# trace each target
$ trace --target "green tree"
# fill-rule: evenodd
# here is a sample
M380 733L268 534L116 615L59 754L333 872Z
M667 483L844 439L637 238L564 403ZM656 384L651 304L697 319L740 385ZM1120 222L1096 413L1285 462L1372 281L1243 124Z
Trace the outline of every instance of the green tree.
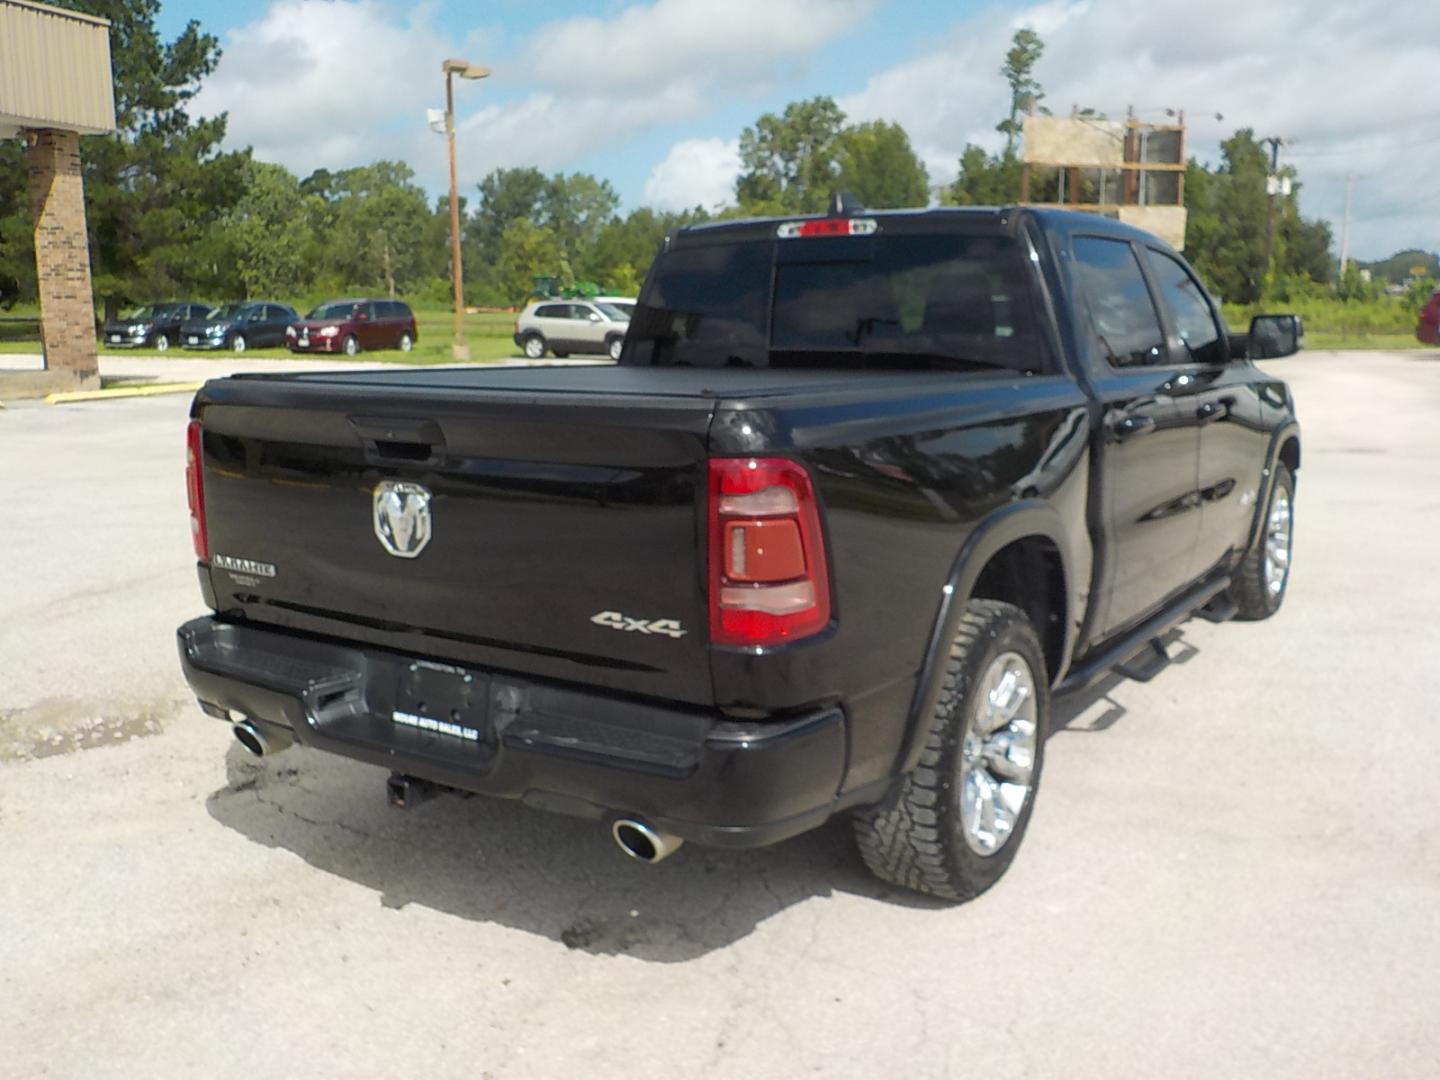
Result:
M701 207L676 213L656 211L643 206L631 212L626 218L614 220L602 230L583 269L583 276L601 283L606 290L632 296L637 292L664 237L675 228L707 219L709 214Z
M448 250L444 242L448 225L432 211L424 191L414 183L412 170L401 162L381 161L324 176L312 174L302 186L314 193L312 216L325 240L322 250L322 274L331 281L350 287L381 290L392 296L414 291L446 273Z
M908 136L901 124L873 121L843 128L837 139L838 188L851 192L867 207L888 208L924 206L929 202L929 177L925 167L913 150Z
M1015 143L1022 130L1021 114L1036 110L1045 96L1041 85L1033 76L1033 71L1044 50L1044 43L1035 31L1027 27L1016 31L1000 72L1010 88L1010 105L1008 117L997 124L997 130L1007 137L1003 156L1007 161L1015 156Z
M549 182L540 170L532 167L494 170L478 183L479 199L475 209L461 229L467 245L466 266L480 268L492 265L498 257L501 239L507 228L516 220L525 219L533 221L539 216L540 206Z
M735 190L740 208L747 212L776 213L814 213L825 209L838 177L837 149L846 116L832 98L823 96L789 104L780 116L770 113L762 115L753 127L746 127L740 138L741 173Z
M946 204L991 206L1015 203L1020 200L1022 166L1016 151L1016 143L1023 131L1023 114L1035 111L1049 112L1040 105L1045 93L1032 73L1044 50L1043 40L1029 27L1016 30L1000 71L1010 90L1009 114L997 124L996 130L1005 135L1005 147L999 154L991 155L978 145L968 143L959 160L957 178L941 192L941 201Z
M34 223L29 205L28 179L23 148L17 140L2 140L0 144L0 309L8 309L20 300L33 300L37 295L33 240Z
M1017 202L1020 195L1021 164L1017 158L988 155L981 147L969 143L960 157L957 177L942 193L942 202L951 205L995 206Z
M1264 256L1266 208L1265 178L1268 171L1268 157L1250 129L1243 129L1221 144L1222 164L1212 172L1192 162L1187 166L1185 202L1188 214L1185 254L1215 292L1228 301L1251 304L1260 298L1265 279Z
M124 301L161 298L185 292L229 292L237 287L218 224L239 195L248 152L222 153L217 149L225 131L225 116L194 121L186 108L221 56L218 42L192 19L175 39L164 42L155 27L159 0L60 0L65 7L104 17L110 21L118 133L81 140L95 290L111 314Z
M1327 221L1303 219L1293 207L1288 205L1277 230L1284 254L1281 270L1287 275L1304 278L1317 283L1328 284L1334 280L1335 265L1331 253L1333 238L1331 226Z
M302 294L309 290L318 253L312 223L312 204L322 196L303 194L300 182L281 165L249 161L245 170L243 195L225 217L223 226L234 260L236 273L246 298Z
M509 303L520 305L532 293L534 277L559 273L562 278L570 276L559 242L549 229L535 224L529 218L521 217L511 222L502 234L495 269L496 286Z
M614 219L620 199L608 181L600 180L589 174L577 172L569 175L557 174L550 178L540 199L538 224L548 227L559 243L563 254L572 267L579 269L587 265L590 254L601 232Z

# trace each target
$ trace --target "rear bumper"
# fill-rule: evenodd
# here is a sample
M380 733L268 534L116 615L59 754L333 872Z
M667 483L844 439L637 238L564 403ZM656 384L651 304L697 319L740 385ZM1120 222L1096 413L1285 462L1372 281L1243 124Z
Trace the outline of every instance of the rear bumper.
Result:
M440 665L415 657L204 617L179 627L178 643L183 672L206 713L225 720L231 710L290 729L300 743L458 789L520 800L541 808L595 818L634 814L691 841L715 846L752 847L773 843L822 824L835 810L845 762L845 721L838 706L770 721L733 721L716 714L618 698L484 670ZM463 693L443 713L453 734L420 728L434 708L421 712L401 687L417 668Z

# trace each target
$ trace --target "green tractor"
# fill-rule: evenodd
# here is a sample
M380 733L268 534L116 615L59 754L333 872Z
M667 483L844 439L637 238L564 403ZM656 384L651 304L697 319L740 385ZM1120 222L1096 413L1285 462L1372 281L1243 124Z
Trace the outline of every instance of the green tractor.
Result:
M543 275L533 278L532 297L536 299L590 299L602 294L602 289L597 283L586 281L579 281L567 286L563 284L563 279L557 275Z

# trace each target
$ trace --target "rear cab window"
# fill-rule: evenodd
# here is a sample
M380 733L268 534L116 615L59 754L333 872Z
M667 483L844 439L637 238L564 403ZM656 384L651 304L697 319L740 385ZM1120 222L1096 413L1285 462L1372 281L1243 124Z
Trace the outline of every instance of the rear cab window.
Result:
M873 235L794 237L682 237L659 261L631 319L625 363L658 366L951 370L998 368L1036 373L1055 370L1033 314L1035 307L1020 242L1007 234L888 230L883 222Z
M1096 337L1109 363L1116 368L1165 364L1169 359L1159 315L1132 245L1126 240L1114 237L1076 236L1072 241L1077 275Z

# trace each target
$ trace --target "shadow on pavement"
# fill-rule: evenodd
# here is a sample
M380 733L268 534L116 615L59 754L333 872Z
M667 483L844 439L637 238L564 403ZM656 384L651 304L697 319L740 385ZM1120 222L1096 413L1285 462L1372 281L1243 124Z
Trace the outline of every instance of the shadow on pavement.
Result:
M855 850L848 821L843 818L772 848L734 852L688 845L653 867L629 860L615 847L604 824L535 810L507 800L443 795L406 812L387 806L382 770L297 746L276 757L256 761L235 745L226 755L228 785L209 796L206 807L215 820L260 844L293 852L310 865L377 892L383 906L398 909L413 904L546 937L570 947L600 954L624 954L652 962L684 962L735 942L787 907L838 891L939 913L950 906L882 883L870 876Z
M654 962L684 962L733 943L785 908L838 891L939 914L951 906L877 881L863 866L844 817L777 846L749 851L731 851L687 845L660 865L648 866L626 859L613 844L603 823L541 812L507 800L444 795L404 812L387 806L382 770L297 746L280 756L257 761L234 745L227 753L227 786L211 794L206 806L213 819L258 843L293 852L310 865L375 891L385 907L399 909L413 903L470 920L496 923L598 954L623 954ZM1114 672L1092 688L1055 700L1051 732L1101 732L1125 716L1126 708L1109 695L1125 678ZM1177 629L1163 636L1173 663L1186 663L1199 652Z

